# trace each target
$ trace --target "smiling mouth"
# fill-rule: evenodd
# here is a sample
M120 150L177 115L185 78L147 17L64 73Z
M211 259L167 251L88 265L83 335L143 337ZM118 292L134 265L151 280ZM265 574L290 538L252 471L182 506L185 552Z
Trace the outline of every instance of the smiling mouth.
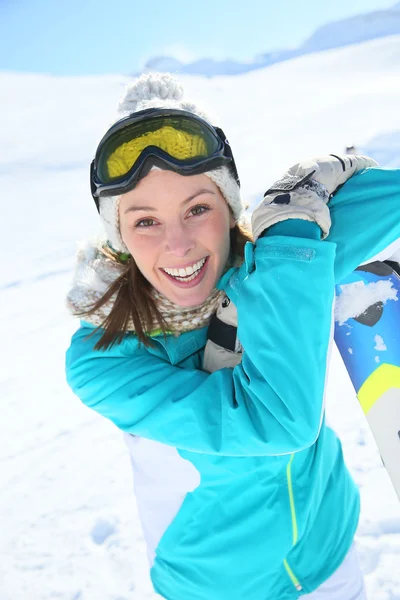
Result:
M184 268L163 268L164 271L170 276L179 281L186 282L193 280L197 276L201 270L206 261L206 257L188 267Z
M196 279L202 272L207 262L208 256L200 260L189 267L176 269L177 268L162 268L161 270L169 277L179 282L184 283L188 283Z

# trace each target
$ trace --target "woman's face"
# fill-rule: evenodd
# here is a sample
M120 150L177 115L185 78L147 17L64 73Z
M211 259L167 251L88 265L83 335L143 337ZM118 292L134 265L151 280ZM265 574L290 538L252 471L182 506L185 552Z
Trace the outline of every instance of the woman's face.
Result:
M171 301L182 307L198 306L207 299L223 271L228 259L230 248L230 230L235 224L227 204L217 186L206 175L184 176L165 170L152 170L133 190L121 196L119 211L121 236L144 277L160 292Z

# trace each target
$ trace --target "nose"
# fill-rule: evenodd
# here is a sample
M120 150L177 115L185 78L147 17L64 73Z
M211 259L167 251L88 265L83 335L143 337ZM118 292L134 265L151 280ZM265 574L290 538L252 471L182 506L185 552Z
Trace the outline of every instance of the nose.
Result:
M193 233L180 221L170 225L165 229L165 251L170 254L175 256L182 257L186 256L195 246L195 241L193 237Z

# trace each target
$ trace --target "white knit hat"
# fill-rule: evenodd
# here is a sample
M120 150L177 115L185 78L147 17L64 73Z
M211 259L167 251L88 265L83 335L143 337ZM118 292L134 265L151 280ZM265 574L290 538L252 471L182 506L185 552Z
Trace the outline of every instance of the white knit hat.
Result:
M195 104L183 100L183 88L173 76L167 73L147 73L140 77L127 87L126 91L118 106L118 112L122 114L120 119L133 113L150 108L171 108L189 111L203 118L211 124L211 120ZM115 251L125 253L129 252L121 237L119 226L119 206L120 196L99 197L100 214L107 236L108 241ZM237 222L245 209L240 196L240 188L226 165L204 173L217 185L225 199Z

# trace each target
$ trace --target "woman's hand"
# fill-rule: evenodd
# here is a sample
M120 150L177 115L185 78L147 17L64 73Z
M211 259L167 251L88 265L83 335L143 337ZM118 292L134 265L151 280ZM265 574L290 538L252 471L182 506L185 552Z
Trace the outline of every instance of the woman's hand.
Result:
M327 205L330 198L353 174L369 167L375 167L379 165L373 159L364 156L348 155L342 156L330 155L306 160L294 165L264 194L264 198L254 211L252 217L253 236L255 240L267 229L278 222L290 219L301 219L315 222L320 226L324 238L328 235L331 223L329 209Z

